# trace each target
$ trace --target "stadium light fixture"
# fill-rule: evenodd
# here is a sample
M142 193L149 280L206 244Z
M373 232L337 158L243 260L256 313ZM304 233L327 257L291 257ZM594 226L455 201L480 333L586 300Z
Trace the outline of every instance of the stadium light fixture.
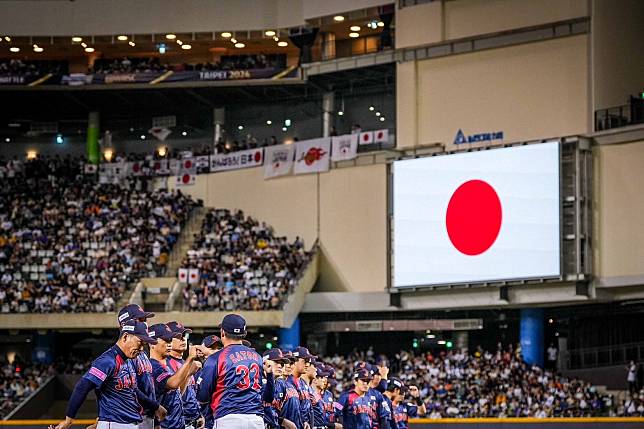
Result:
M333 20L336 22L343 22L345 19L345 17L341 15L337 15L333 17Z
M440 345L445 345L446 343L446 341L444 340L439 340L437 343Z
M178 40L177 38L176 43L181 46L182 44L183 46L183 42L179 39Z
M374 111L375 109L375 107L374 106L370 106L369 109L369 111Z
M232 44L233 42L233 44L237 43L237 39L236 38L232 38L230 40Z
M239 125L238 127L238 131L239 129L240 131L244 129L243 125Z
M383 122L385 121L385 117L380 117L380 121Z
M10 46L10 51L14 53L20 52L20 48L18 47L12 46L11 48Z
M360 31L360 26L351 26L350 29L351 31L356 32Z
M246 45L244 43L240 42L237 43L236 42L234 46L237 48L244 48Z
M92 47L87 47L83 50L86 50L84 51L88 53L92 53L96 50Z
M135 42L131 41L129 41L128 44L133 47L136 46Z
M338 115L341 116L343 116L344 112L342 111L338 111Z
M83 41L82 37L76 36L72 37L72 42L77 43L79 43Z
M185 44L181 45L181 47L183 50L188 50L192 48L193 47L189 44Z
M4 39L5 41L10 42L11 42L11 38L9 36L5 36Z
M165 157L167 153L167 147L165 146L160 146L157 148L157 152L160 157Z
M158 47L158 50L160 54L165 54L166 50L166 45L164 43L160 43Z
M63 144L64 142L64 138L62 134L57 134L55 140L56 144Z
M287 127L283 126L285 127L282 127L282 131L285 132L287 131Z
M290 119L285 119L284 124L287 127L291 126L291 122L292 123Z
M221 32L221 37L224 38L228 38L232 37L232 33L228 32L223 32L222 34Z
M30 160L36 159L37 155L38 155L37 151L33 150L28 150L27 153L27 159Z
M34 52L39 53L43 52L44 50L43 48L36 45L35 44L34 49L33 47Z
M285 41L280 41L276 44L280 47L287 47L288 45L289 44Z
M175 40L177 36L175 34L169 33L171 34L166 34L166 39L171 40Z
M183 131L182 134L182 136L185 136L183 137L187 136L187 132L185 131Z
M84 48L88 47L87 46L87 44L83 42L82 44L81 42L81 46Z
M117 35L117 40L122 41L127 41L128 39L129 38L125 35L119 35L118 37Z
M375 115L378 117L381 116L381 112L380 111L376 111Z
M380 21L378 22L377 23L377 27L384 27L384 22Z
M265 35L269 37L275 36L276 34L276 32L272 30L267 30L266 32L265 30Z
M103 154L104 157L107 162L111 162L113 155L113 150L111 149L106 149Z
M272 121L271 120L267 120L266 123L267 125L271 125L272 123Z
M351 32L350 34L349 32L349 37L352 38L357 38L361 35L359 33L355 32Z
M11 142L11 140L8 136L7 138L6 136L5 141L7 143Z
M140 134L140 139L143 140L147 139L146 138L146 136L142 134L141 136Z
M278 42L279 41L279 37L275 36L273 38L274 41Z

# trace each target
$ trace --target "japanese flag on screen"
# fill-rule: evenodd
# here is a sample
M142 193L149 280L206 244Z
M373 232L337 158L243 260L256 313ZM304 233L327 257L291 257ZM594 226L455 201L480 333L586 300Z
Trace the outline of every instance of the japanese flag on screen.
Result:
M540 144L398 161L394 165L394 285L400 287L550 277L558 277L560 272L559 177L559 148L558 141Z
M188 283L188 269L186 268L179 268L178 273L178 281L182 283Z

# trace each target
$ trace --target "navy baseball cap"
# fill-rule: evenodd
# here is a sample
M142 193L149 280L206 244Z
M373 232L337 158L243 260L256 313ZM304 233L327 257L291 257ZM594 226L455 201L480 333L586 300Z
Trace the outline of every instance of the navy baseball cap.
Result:
M329 375L327 376L330 378L334 378L335 376L335 368L331 365L326 365L326 369Z
M263 359L264 361L269 360L277 362L286 362L290 360L283 354L283 352L278 348L273 348L263 353Z
M240 336L246 336L246 323L245 319L241 316L237 314L227 314L223 319L219 327L225 332L233 335Z
M391 378L388 383L388 390L393 391L393 389L398 388L403 393L407 391L408 390L404 383L399 379L397 378Z
M202 340L202 345L208 348L214 348L214 346L219 345L223 345L220 338L216 335L210 335L206 337Z
M286 351L282 353L284 354L283 355L284 359L290 361L288 362L292 362L296 360L296 359L290 351Z
M172 322L167 323L167 325L173 333L177 333L181 336L182 336L186 333L192 333L191 329L187 328L180 323L175 321L170 321Z
M129 320L123 323L120 330L121 334L126 333L136 336L144 342L150 344L156 344L157 340L149 335L148 331L147 324L143 322L139 322L135 320Z
M365 381L369 381L373 378L372 377L371 373L365 369L361 369L354 373L353 378Z
M302 347L300 346L295 349L292 353L293 357L296 359L315 360L316 356L312 355L306 347Z
M170 342L174 338L180 338L181 334L173 332L168 325L161 323L155 324L149 327L148 331L150 336L156 338L160 338L166 342Z
M145 312L139 305L135 304L129 304L124 307L119 311L118 316L118 322L121 326L125 321L130 320L147 319L152 317L156 314L149 312Z

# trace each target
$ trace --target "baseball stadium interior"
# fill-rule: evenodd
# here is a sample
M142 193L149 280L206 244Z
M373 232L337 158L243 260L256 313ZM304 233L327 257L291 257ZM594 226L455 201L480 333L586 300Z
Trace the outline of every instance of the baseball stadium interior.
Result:
M0 0L0 425L19 428L157 429L267 428L308 429L449 429L473 426L552 429L644 428L644 6L643 0Z

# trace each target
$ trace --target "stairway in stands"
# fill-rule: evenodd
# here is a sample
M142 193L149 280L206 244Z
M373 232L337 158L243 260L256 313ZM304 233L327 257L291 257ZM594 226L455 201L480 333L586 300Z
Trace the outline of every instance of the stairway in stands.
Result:
M144 307L147 311L158 312L166 311L166 303L175 285L177 278L177 272L183 258L194 243L195 235L199 233L204 219L208 211L206 207L199 207L194 209L188 221L182 230L180 235L169 256L165 277L147 278L141 279L143 301Z

